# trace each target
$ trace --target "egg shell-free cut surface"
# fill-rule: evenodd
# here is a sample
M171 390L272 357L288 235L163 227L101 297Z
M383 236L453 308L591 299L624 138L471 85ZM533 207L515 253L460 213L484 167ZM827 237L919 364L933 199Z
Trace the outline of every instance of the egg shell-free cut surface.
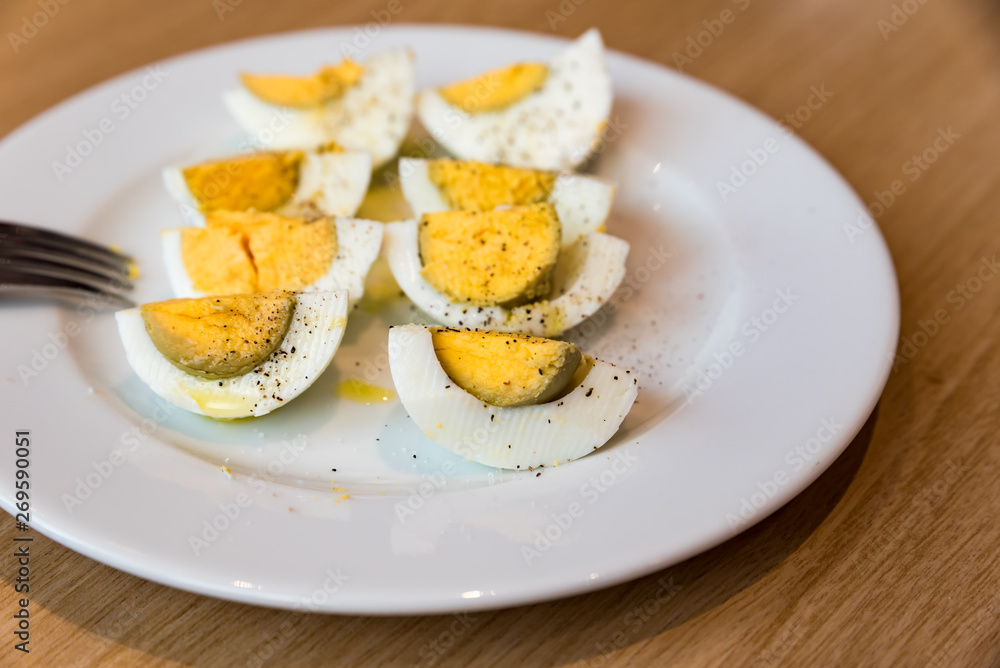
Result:
M251 372L221 380L201 377L185 372L168 361L153 344L147 332L140 309L135 308L119 311L116 315L119 331L129 364L144 383L165 400L193 413L221 418L234 418L264 415L292 400L312 384L323 372L332 360L345 330L348 305L347 291L339 290L330 292L299 294L290 326L279 348L270 357Z
M626 241L601 233L585 235L573 246L562 250L554 272L553 299L508 309L500 306L476 307L454 302L438 292L419 275L422 267L418 249L416 221L401 221L385 225L387 258L394 277L408 297L424 312L441 323L451 326L522 332L531 335L552 337L580 323L593 314L610 299L625 276L625 261L629 247Z
M302 212L316 212L331 216L351 216L357 211L367 192L371 173L371 156L365 151L348 149L338 152L327 152L305 151L300 167L298 184L289 202L274 211L280 215L295 215ZM183 175L184 166L172 166L163 169L162 176L166 190L181 208L185 218L193 224L204 225L204 217L195 198L192 194Z
M269 149L310 148L332 141L346 147L366 150L372 155L372 168L377 169L395 156L409 128L414 108L413 100L415 88L414 55L408 48L398 48L373 55L361 62L364 71L360 80L341 97L313 109L294 109L277 107L262 101L243 88L230 90L224 94L224 103L240 125L252 136L270 140L261 142ZM337 53L331 46L331 58Z
M601 447L614 435L637 397L637 380L632 372L595 359L589 372L579 385L562 398L542 404L507 408L489 405L459 387L443 370L435 352L430 329L419 325L394 326L389 332L389 361L399 398L408 413L429 438L462 457L485 465L508 469L559 465L579 458Z
M383 224L362 219L336 218L335 222L337 239L337 252L327 272L311 284L300 288L298 292L316 292L342 289L348 291L350 308L354 306L363 296L365 279L372 264L380 252L383 233ZM161 234L163 257L172 291L176 297L190 298L206 296L206 294L196 289L186 267L182 252L182 228L166 230Z

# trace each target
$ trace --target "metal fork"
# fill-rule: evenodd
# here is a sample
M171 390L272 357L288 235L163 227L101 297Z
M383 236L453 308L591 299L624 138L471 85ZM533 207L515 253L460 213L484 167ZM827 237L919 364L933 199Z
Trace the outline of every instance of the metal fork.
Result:
M0 221L0 296L55 297L84 300L92 304L127 307L135 305L123 293L133 288L134 261L127 255L83 239L57 232L9 222Z

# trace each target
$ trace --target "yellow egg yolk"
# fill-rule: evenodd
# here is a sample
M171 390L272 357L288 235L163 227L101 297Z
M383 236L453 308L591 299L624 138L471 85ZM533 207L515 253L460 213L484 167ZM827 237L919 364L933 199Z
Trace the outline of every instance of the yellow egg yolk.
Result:
M255 209L259 211L272 211L288 202L298 187L300 168L304 156L301 151L259 152L218 161L207 162L184 168L182 174L188 188L202 211Z
M571 343L536 337L488 331L435 328L431 330L433 347L444 371L457 385L479 399L491 405L511 407L544 403L560 395L580 368L583 357L578 347Z
M287 333L296 304L295 294L287 292L275 292L266 294L247 294L189 299L177 299L145 304L140 309L150 340L163 356L177 366L190 373L211 378L225 378L247 373L271 356L279 347Z
M418 224L418 245L422 265L421 276L435 289L453 300L478 306L512 306L527 303L547 295L551 288L551 276L560 251L561 226L553 205L546 203L484 212L451 211L425 214Z
M446 102L469 113L498 111L512 105L542 88L548 76L548 68L545 64L531 63L518 63L483 74L439 89L439 93Z
M245 292L269 292L275 290L298 290L312 284L328 271L337 253L338 248L335 223L326 217L310 222L297 218L288 218L269 213L217 211L206 215L206 228L185 228L181 230L181 253L185 268L196 290L210 294L229 294Z
M329 141L315 148L315 151L320 154L331 153L344 153L344 147L333 141Z
M340 97L359 81L363 73L363 68L352 60L346 59L336 65L322 67L317 73L307 76L241 74L241 79L245 87L254 95L265 102L276 105L297 108L307 108L320 105Z
M441 159L428 161L428 177L441 193L442 197L451 209L479 211L489 211L501 205L521 206L546 201L551 194L557 176L552 172L495 165L471 161Z

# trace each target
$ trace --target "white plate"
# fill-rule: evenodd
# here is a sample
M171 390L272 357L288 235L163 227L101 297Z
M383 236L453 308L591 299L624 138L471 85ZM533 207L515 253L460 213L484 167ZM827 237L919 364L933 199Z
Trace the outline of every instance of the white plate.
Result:
M611 444L578 462L537 473L503 474L458 459L425 439L395 400L369 406L338 398L334 388L351 374L390 386L385 354L387 324L410 319L407 307L354 316L332 369L298 400L265 418L226 424L161 408L128 368L111 316L40 305L4 303L3 438L12 443L15 429L31 429L31 525L74 550L138 576L204 594L265 605L353 613L421 613L514 605L572 594L641 576L707 549L770 514L813 481L846 447L873 409L886 379L898 332L898 295L891 259L876 227L850 240L843 225L856 223L862 204L839 176L808 147L744 104L673 71L616 52L608 55L616 95L610 140L595 169L621 184L609 231L630 241L629 285L618 294L617 309L576 333L588 351L640 374L640 400ZM241 138L219 99L240 70L304 71L337 58L358 33L345 27L254 39L183 56L102 83L39 116L0 143L0 217L54 227L120 246L138 257L143 271L135 294L140 301L169 297L156 236L159 229L181 223L158 179L162 166L235 149ZM548 59L565 41L503 30L401 26L380 30L364 53L409 44L416 51L419 86L440 84L518 59ZM2 506L13 513L13 447L0 460ZM754 175L724 202L717 185L741 167ZM67 161L68 145L88 154L59 181L53 163ZM20 373L34 364L40 372L23 383ZM724 352L736 343L744 352L731 358ZM219 470L227 457L234 479ZM192 535L208 543L195 550ZM682 391L695 382L701 394Z

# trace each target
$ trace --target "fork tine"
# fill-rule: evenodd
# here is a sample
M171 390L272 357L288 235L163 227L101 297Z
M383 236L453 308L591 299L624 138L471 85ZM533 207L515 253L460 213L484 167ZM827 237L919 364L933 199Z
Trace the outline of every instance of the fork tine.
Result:
M131 286L130 277L131 266L127 262L117 261L110 263L105 259L64 246L59 247L55 245L39 244L32 240L4 238L0 238L0 263L6 260L36 263L47 265L59 265L73 268L107 280L116 281L126 286Z
M0 257L0 269L32 276L48 277L67 280L87 286L99 291L114 292L126 291L132 288L131 281L118 277L110 278L102 274L95 273L87 269L82 269L66 264L40 259L24 259Z
M36 242L40 244L69 249L78 252L84 252L103 259L108 263L121 264L127 265L133 261L131 257L112 249L87 240L51 230L33 227L4 221L0 221L0 239L7 238Z
M24 273L16 270L0 267L0 294L22 297L47 297L52 295L70 298L79 301L96 302L100 305L115 305L126 308L136 305L125 296L109 290L98 288L63 277Z
M82 239L78 239L63 234L0 221L0 256L9 257L29 257L24 253L31 251L30 257L48 259L67 264L111 278L130 275L134 263L131 258L123 254Z

